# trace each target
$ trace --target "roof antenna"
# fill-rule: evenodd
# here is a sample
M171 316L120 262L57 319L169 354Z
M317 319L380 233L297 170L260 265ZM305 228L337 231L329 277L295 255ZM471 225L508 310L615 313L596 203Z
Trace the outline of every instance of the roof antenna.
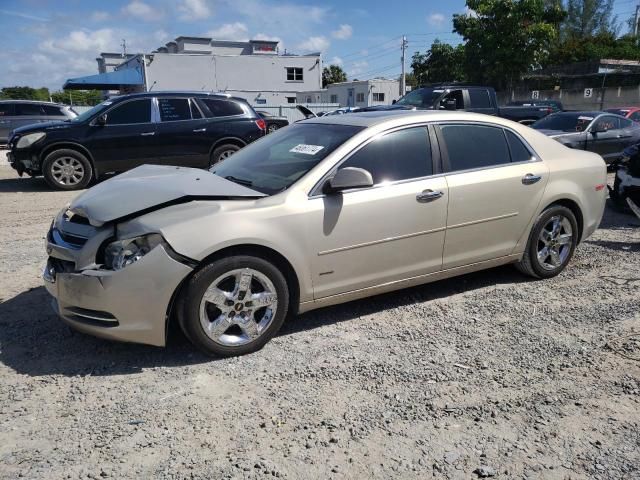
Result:
M123 50L122 57L125 58L127 54L126 53L126 39L122 39L122 41L121 46Z

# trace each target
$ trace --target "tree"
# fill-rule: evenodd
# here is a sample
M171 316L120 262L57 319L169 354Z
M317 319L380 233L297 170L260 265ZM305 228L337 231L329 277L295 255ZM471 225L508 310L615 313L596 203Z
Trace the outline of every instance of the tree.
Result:
M558 36L557 26L565 17L565 13L558 2L535 0L467 0L466 3L471 12L467 14L455 14L453 19L454 31L465 39L465 72L467 79L476 83L491 85L498 89L507 87L520 78L522 74L541 65L547 56L552 43Z
M632 35L627 35L617 39L614 34L610 32L603 32L591 37L569 37L556 45L552 50L547 61L547 65L558 65L604 59L604 58L634 60L640 60L640 50L637 45L636 37Z
M102 101L102 96L100 91L96 90L65 90L63 91L53 92L51 95L53 101L60 103L79 105L90 105L88 106L96 105Z
M454 46L440 42L437 38L426 53L422 54L418 52L413 54L411 66L416 81L418 85L428 83L461 81L465 79L464 70L464 64L465 58L463 45Z
M347 82L347 76L343 69L338 65L330 65L323 69L322 78L322 84L323 88L330 84L343 82Z
M3 99L26 100L32 100L49 101L49 90L44 87L37 89L24 86L17 86L13 87L4 87L0 92L0 98Z
M567 7L567 16L561 27L561 35L563 39L572 38L584 38L606 33L616 34L619 28L617 24L617 17L613 16L613 10L614 0L568 0Z

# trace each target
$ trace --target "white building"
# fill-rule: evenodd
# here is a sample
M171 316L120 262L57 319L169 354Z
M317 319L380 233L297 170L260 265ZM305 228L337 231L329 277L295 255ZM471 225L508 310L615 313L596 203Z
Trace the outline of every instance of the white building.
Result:
M322 61L320 53L305 55L278 54L278 41L252 40L247 42L219 41L204 37L179 37L149 54L138 54L126 58L111 71L104 66L108 61L113 62L113 55L105 53L98 58L99 74L67 80L64 88L115 90L130 92L157 90L183 90L224 92L244 98L254 105L296 103L297 95L301 92L320 89L322 84Z
M388 105L399 98L399 82L396 80L382 79L372 79L370 80L343 82L328 85L326 89L298 93L297 98L297 103L329 103L333 104L338 103L344 107L364 107L376 105Z

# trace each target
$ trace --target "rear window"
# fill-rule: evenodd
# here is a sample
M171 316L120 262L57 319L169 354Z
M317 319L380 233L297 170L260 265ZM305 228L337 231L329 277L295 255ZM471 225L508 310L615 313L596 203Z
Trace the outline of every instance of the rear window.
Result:
M45 115L54 116L64 116L64 115L59 107L51 105L42 105L42 109L43 109Z
M15 111L14 104L8 103L3 103L5 104L0 104L0 117L6 116L15 115Z
M231 101L227 100L215 99L201 99L208 109L213 117L240 115L244 114L244 110L238 103Z
M43 114L39 104L18 103L16 106L16 115L21 116L38 116Z
M188 99L184 98L159 98L158 103L160 114L161 122L187 120L191 120L191 113Z
M495 166L510 163L510 154L503 128L477 125L442 125L441 129L448 153L450 171L456 171Z

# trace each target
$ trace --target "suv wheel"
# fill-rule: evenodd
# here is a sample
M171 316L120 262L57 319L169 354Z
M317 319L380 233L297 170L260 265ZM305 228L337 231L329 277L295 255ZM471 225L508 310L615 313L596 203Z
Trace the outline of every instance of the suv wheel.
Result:
M182 311L179 317L184 334L192 343L206 354L226 357L246 354L259 350L276 334L282 325L287 313L289 302L289 292L287 283L282 273L272 263L257 257L241 255L221 259L213 262L198 271L187 283L181 299Z
M240 146L233 144L226 144L218 147L214 150L211 156L211 162L210 167L217 163L224 160L232 155L236 152L240 150Z
M572 257L577 244L578 234L578 228L575 216L571 210L558 204L548 208L539 216L531 232L523 258L516 266L521 272L536 278L551 278L562 272Z
M52 151L44 160L42 168L45 180L52 188L64 190L75 190L85 188L91 181L93 174L93 170L91 164L85 156L75 150L65 149Z

